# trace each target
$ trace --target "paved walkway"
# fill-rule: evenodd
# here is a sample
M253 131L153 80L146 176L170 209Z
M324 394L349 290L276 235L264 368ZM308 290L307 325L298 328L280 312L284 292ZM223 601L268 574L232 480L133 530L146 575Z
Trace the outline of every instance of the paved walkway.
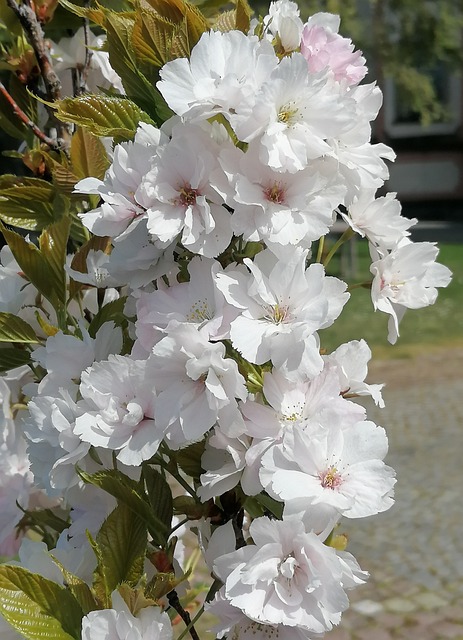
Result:
M384 394L386 408L381 410L367 404L369 417L386 428L389 437L390 449L387 462L397 470L396 503L390 511L368 519L352 521L343 520L339 531L349 535L349 549L371 576L367 584L351 592L351 608L344 614L340 627L326 635L327 640L463 640L463 348L452 350L441 350L410 360L376 363L370 377L372 382L388 382Z

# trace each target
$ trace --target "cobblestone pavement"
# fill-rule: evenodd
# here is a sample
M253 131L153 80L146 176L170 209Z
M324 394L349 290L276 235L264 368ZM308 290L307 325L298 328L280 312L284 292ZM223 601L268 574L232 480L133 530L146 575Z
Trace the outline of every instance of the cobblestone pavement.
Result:
M368 403L368 417L387 429L390 446L387 462L397 470L396 503L390 511L368 519L351 521L344 519L339 530L349 535L348 549L371 575L367 584L350 593L351 607L344 615L340 626L326 635L327 640L463 640L463 348L439 350L408 360L376 363L370 374L371 382L387 382L384 394L386 408L381 411Z

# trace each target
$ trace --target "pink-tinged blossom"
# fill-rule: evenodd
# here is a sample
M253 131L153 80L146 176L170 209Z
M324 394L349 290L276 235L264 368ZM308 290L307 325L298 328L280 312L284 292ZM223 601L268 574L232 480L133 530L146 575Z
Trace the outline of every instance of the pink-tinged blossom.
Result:
M151 358L153 365L153 378L157 393L155 412L156 423L166 431L171 444L177 447L200 438L218 422L219 427L227 436L234 437L244 433L244 423L238 408L237 399L243 400L248 396L244 379L239 372L236 361L225 357L225 346L221 343L210 343L191 324L179 324L176 328L172 327L168 335L154 346Z
M313 433L300 430L286 431L282 443L271 448L262 458L260 477L262 483L270 495L290 506L292 501L303 503L308 520L312 517L317 521L319 529L323 529L342 515L349 518L359 518L374 515L392 507L395 472L383 462L388 446L387 438L384 429L367 420L343 429L336 424Z
M147 229L156 243L172 243L180 234L180 240L187 250L212 258L220 254L228 245L231 239L230 214L223 206L224 200L215 187L215 180L225 182L218 160L219 146L212 138L213 129L206 130L192 125L179 125L174 128L171 140L153 163L153 167L144 178L136 194L137 199L147 211Z
M375 199L375 190L365 188L355 198L348 208L347 213L341 212L341 216L352 229L362 237L366 237L372 243L383 249L392 249L404 237L410 235L409 228L417 223L417 219L409 219L401 216L401 206L394 193L389 193L384 196Z
M219 159L232 188L232 193L226 203L234 210L231 221L232 228L236 236L243 235L244 239L250 241L263 241L272 244L310 246L312 242L327 234L333 222L333 210L344 201L345 188L337 179L337 167L335 162L328 159L314 161L306 169L293 173L276 171L260 160L259 155L260 145L253 140L245 154L236 148L222 152Z
M317 13L310 17L302 32L301 53L307 61L308 67L311 73L316 73L327 68L332 72L336 81L340 82L344 81L347 85L356 85L363 79L367 72L367 68L361 51L355 51L351 40L338 34L340 22L339 16L327 13Z
M271 360L274 366L296 374L314 376L322 370L322 363L317 341L313 335L317 330L330 326L338 316L349 296L345 283L333 277L326 277L322 264L313 264L305 269L307 252L289 247L282 259L277 259L273 253L267 250L257 255L254 261L243 260L251 273L239 270L218 274L217 285L224 295L227 302L241 311L241 315L232 322L230 334L233 345L250 362L261 364Z
M233 125L235 114L252 107L256 93L263 81L267 79L271 71L278 63L278 59L270 43L253 36L249 37L237 30L225 32L211 30L204 33L191 52L190 59L178 58L165 64L160 71L161 81L157 82L157 87L172 110L187 121L204 120L220 113L224 114Z
M329 630L340 621L341 613L349 606L345 588L363 583L367 575L361 572L353 557L344 553L342 560L335 550L325 545L314 533L305 531L302 523L295 520L281 521L259 518L252 522L249 530L254 543L215 559L214 572L224 584L223 595L231 604L253 620L264 624L303 629L307 632L320 633Z
M422 308L433 304L438 296L437 287L446 287L451 281L451 271L445 266L435 262L438 254L438 249L434 244L427 242L412 243L405 237L390 253L383 255L370 245L370 250L373 260L370 270L373 275L371 294L374 308L391 315L388 325L388 339L391 344L395 343L399 334L399 323L407 308L412 309Z
M81 395L88 407L83 415L76 418L74 432L83 441L97 447L118 451L117 458L126 465L138 465L155 454L164 435L164 431L154 420L155 391L149 360L133 360L126 356L109 356L107 361L98 362L82 373L80 388Z

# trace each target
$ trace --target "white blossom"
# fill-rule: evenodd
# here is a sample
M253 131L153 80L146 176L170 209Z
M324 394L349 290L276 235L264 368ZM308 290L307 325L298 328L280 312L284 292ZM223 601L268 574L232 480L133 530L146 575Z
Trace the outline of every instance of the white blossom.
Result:
M334 549L324 545L314 533L305 531L301 522L293 520L281 521L259 518L252 522L250 529L253 543L216 559L213 572L224 582L224 595L231 605L240 609L252 620L265 624L286 626L300 628L310 632L320 633L329 630L340 621L341 614L349 605L343 586L344 575L348 573ZM350 561L359 569L351 556Z
M392 505L392 489L395 483L394 471L382 461L387 451L387 438L383 429L368 421L364 421L343 429L336 425L311 433L300 430L286 431L281 444L276 445L264 454L260 474L261 483L271 495L287 504L294 500L304 503L308 518L314 517L322 530L342 515L349 518L366 517L389 509Z
M433 304L437 297L437 287L445 287L450 283L451 273L447 267L435 262L438 250L433 243L426 242L412 243L405 237L401 242L386 255L382 255L370 245L370 249L373 259L370 270L374 277L372 284L371 294L374 308L387 313L391 316L388 324L388 339L391 344L395 343L399 334L399 323L407 308L412 309L422 308Z
M242 235L248 241L264 241L269 244L294 245L300 244L305 247L310 247L311 243L327 233L333 222L333 210L344 200L345 188L336 178L337 174L336 165L327 159L314 161L305 169L295 173L281 172L271 168L259 158L260 145L253 140L245 154L237 149L222 151L219 160L233 188L233 193L227 200L227 204L234 210L231 221L232 228L236 236Z
M278 260L272 252L264 251L257 255L254 261L243 260L250 273L239 270L217 274L217 285L229 303L241 311L241 315L232 322L230 334L233 345L250 362L261 364L271 360L275 367L302 374L316 375L323 367L317 341L313 336L315 331L329 326L340 313L349 296L345 291L346 285L336 278L325 276L322 264L312 264L306 269L307 251L287 248L285 259Z
M326 363L334 365L336 373L338 374L341 388L341 393L347 395L370 395L374 400L376 405L382 408L385 407L381 392L384 384L367 384L365 381L368 371L367 363L371 358L371 351L364 339L358 341L354 340L339 346L335 351L328 355L323 357Z
M365 189L355 198L348 208L347 214L341 211L341 215L353 230L363 237L367 237L370 242L384 249L391 249L404 237L410 235L409 228L417 223L417 219L409 219L401 216L401 206L394 193L389 193L384 196L375 199L373 190Z
M155 454L164 435L164 431L154 420L155 391L149 360L133 360L126 356L110 355L107 361L98 362L82 373L80 392L87 406L85 412L76 418L74 432L84 442L100 447L118 451L117 458L126 465L138 465Z
M222 112L234 125L235 113L239 114L253 105L256 92L263 81L268 78L270 71L279 63L271 44L256 37L249 37L237 30L224 32L211 30L204 33L191 52L190 59L178 58L165 64L160 71L161 81L157 83L157 87L173 111L187 120L203 120Z
M244 400L247 396L244 378L239 372L235 360L225 357L225 346L221 343L210 343L191 324L178 324L170 333L154 346L151 358L153 365L153 378L157 393L155 412L156 423L163 429L167 430L167 435L173 445L178 446L201 437L218 422L220 428L227 436L234 437L244 432L244 423L238 408L237 399Z

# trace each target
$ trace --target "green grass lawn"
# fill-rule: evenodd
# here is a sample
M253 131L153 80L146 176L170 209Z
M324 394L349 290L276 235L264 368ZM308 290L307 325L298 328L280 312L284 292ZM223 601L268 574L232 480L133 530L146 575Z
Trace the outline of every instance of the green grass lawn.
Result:
M432 306L416 310L408 310L400 324L400 337L394 347L387 342L387 324L389 316L373 309L369 290L363 288L355 289L351 292L351 297L337 321L328 329L320 332L322 347L330 351L343 342L363 338L367 341L376 358L407 357L414 354L424 346L430 348L463 343L463 246L459 244L440 244L440 251L438 261L449 267L453 273L453 278L448 288L440 289L436 303ZM366 241L357 241L358 269L357 277L353 279L344 278L351 284L372 279L369 272L370 258ZM329 265L328 273L341 277L339 256L335 256Z

